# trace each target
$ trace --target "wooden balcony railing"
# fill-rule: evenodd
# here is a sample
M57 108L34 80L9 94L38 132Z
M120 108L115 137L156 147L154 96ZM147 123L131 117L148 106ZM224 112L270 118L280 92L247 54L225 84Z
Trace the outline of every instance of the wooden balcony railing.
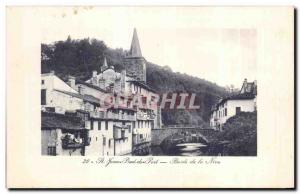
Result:
M72 149L81 148L85 146L85 143L82 138L81 140L80 138L81 142L77 142L73 140L67 138L63 138L62 141L62 148L65 149Z
M92 118L101 119L109 119L122 120L135 121L135 115L122 114L118 114L109 112L94 111L90 112L90 114L91 119Z
M142 120L154 120L155 118L155 114L154 113L148 114L150 113L146 113L138 112L137 115L137 119Z

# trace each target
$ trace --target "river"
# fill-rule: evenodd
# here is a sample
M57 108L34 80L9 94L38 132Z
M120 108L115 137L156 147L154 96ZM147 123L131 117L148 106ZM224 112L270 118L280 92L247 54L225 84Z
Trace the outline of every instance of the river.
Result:
M179 143L171 149L169 153L164 153L160 146L156 146L151 148L151 154L149 155L158 156L166 155L173 156L203 156L207 155L207 145L200 143Z

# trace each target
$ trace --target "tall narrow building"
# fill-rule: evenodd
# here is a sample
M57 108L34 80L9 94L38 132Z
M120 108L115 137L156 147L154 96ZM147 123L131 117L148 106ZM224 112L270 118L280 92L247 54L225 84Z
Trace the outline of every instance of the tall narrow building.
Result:
M134 29L132 41L131 45L130 50L124 60L124 63L126 70L127 75L134 78L135 80L145 82L146 84L146 61L142 54L140 47L139 41L136 29Z

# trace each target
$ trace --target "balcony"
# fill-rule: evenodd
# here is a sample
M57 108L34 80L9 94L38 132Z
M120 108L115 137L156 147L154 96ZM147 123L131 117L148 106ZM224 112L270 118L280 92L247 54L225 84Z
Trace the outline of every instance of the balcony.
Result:
M72 139L68 136L66 136L62 138L62 148L65 149L72 149L81 148L85 146L84 140L81 138L76 138Z
M140 120L154 120L156 115L153 113L147 113L141 112L137 112L137 119Z
M136 146L142 145L145 144L149 143L152 141L148 138L149 139L145 138L141 138L143 139L133 139L133 145Z
M135 121L135 115L121 114L119 116L119 120L124 120Z
M90 114L91 119L92 118L101 119L101 118L104 119L105 117L105 112L101 111L91 111Z
M135 115L124 114L120 114L109 112L98 111L94 111L90 112L90 114L91 119L92 118L99 119L109 119L118 120L131 121L135 121Z

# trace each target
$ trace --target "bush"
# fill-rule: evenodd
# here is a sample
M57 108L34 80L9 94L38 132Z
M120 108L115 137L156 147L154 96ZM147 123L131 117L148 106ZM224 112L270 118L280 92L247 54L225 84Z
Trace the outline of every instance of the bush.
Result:
M234 156L257 156L257 112L242 112L237 115L227 120L227 121L223 127L223 131L218 135L217 141L221 142L222 141L228 141L229 143L224 146L225 151L227 155Z

